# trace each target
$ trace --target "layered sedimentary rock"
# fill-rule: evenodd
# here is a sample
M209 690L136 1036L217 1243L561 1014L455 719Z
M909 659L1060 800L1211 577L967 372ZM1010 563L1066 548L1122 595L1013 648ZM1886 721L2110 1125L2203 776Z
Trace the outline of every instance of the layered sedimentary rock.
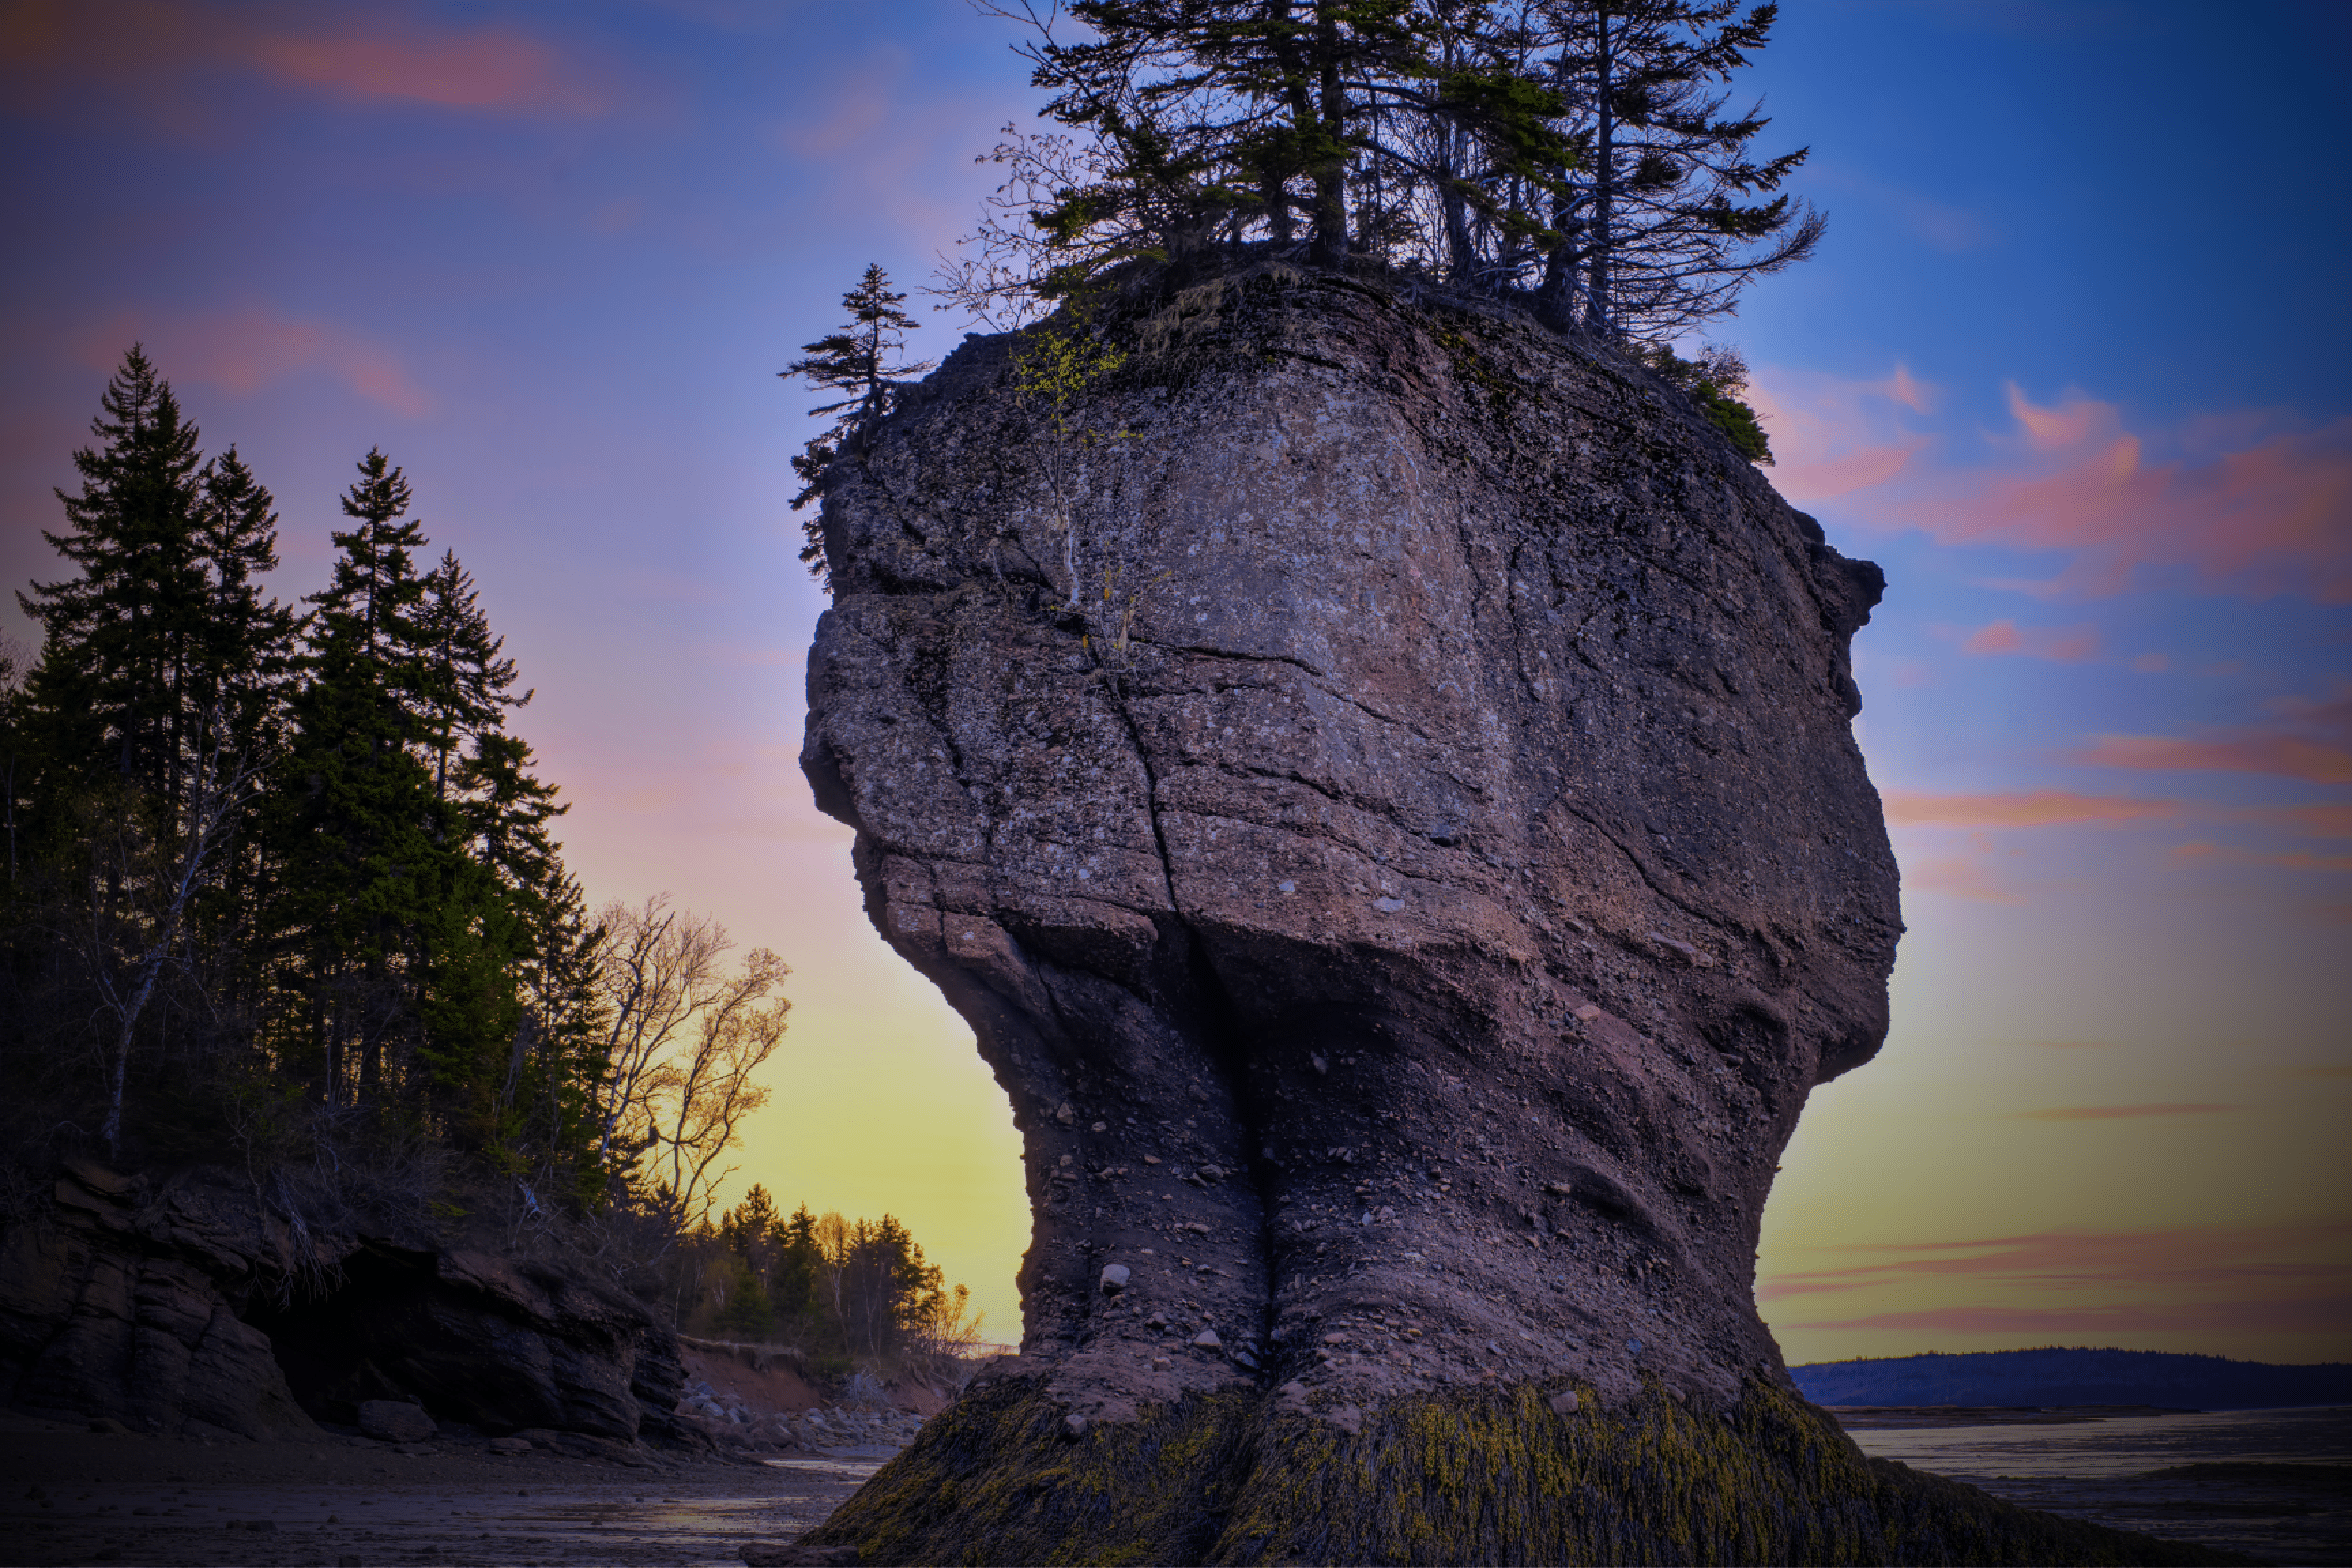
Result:
M1878 1049L1899 922L1895 864L1855 742L1848 642L1882 590L1877 568L1841 557L1681 398L1613 355L1502 312L1272 267L1203 284L1151 308L968 341L830 480L824 539L836 596L811 650L804 768L821 807L858 830L854 860L875 927L971 1021L1022 1130L1035 1237L1023 1267L1023 1350L838 1515L824 1536L884 1560L1574 1558L1558 1509L1502 1509L1494 1479L1634 1436L1697 1467L1651 1481L1685 1496L1740 1420L1778 1434L1799 1524L1826 1465L1868 1470L1793 1394L1751 1296L1758 1221L1779 1154L1811 1089ZM1771 1559L1813 1538L1765 1531L1721 1546Z
M1857 707L1845 645L1879 593L1876 569L1842 559L1678 399L1619 365L1513 319L1422 309L1339 278L1261 276L1202 288L1132 331L1124 361L1068 402L1063 453L1020 394L1016 342L973 341L938 373L829 503L836 601L812 651L805 766L822 805L858 828L857 863L876 926L971 1018L1022 1127L1037 1234L1023 1277L1026 1339L1083 1416L1274 1373L1355 1400L1486 1377L1575 1375L1613 1396L1644 1379L1720 1397L1775 1362L1749 1295L1757 1221L1777 1156L1813 1084L1867 1059L1882 1038L1898 923L1895 864L1849 723Z
M17 1217L0 1239L0 1400L29 1410L118 1419L137 1431L198 1435L287 1436L315 1432L313 1418L359 1425L362 1404L390 1401L495 1433L527 1428L570 1433L609 1443L686 1436L675 1414L684 1377L675 1337L634 1299L556 1263L358 1233L325 1234L300 1227L245 1185L199 1169L159 1183L72 1161L58 1174L50 1200Z

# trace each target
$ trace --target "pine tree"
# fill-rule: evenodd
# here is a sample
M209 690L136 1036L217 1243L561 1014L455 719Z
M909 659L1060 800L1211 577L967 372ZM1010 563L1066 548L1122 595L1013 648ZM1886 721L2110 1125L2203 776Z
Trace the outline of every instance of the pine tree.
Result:
M81 494L59 494L71 530L44 536L81 574L19 597L47 632L40 660L19 705L8 800L14 860L42 926L53 931L51 1006L98 1023L103 1062L98 1132L111 1150L123 1143L134 1084L175 1064L195 1085L233 1009L223 988L245 901L236 884L249 864L248 813L291 628L290 617L258 592L252 574L275 564L270 499L232 452L208 465L169 386L135 344L106 388L93 430L102 443L75 453Z
M597 1111L607 1064L603 1050L607 1019L596 988L597 961L605 932L590 918L580 881L558 865L533 901L530 950L518 966L525 1012L503 1092L520 1113L514 1145L521 1161L540 1183L583 1208L598 1207L612 1196L611 1174L596 1158L601 1125Z
M286 685L294 665L297 620L292 610L265 594L259 578L280 564L277 550L278 518L270 492L260 484L232 444L205 466L197 515L196 551L204 584L196 634L191 705L199 719L218 711L242 752L268 752L279 736Z
M71 531L42 537L80 572L78 578L34 585L18 602L46 634L41 656L29 682L28 702L45 764L58 778L47 800L61 804L71 781L110 774L124 787L165 801L175 794L196 730L186 685L191 640L200 622L206 595L196 534L201 458L197 429L185 421L169 386L135 343L107 386L92 431L101 444L73 453L83 482L79 496L57 490Z
M509 695L518 677L515 661L502 657L503 638L493 636L474 581L453 552L446 551L440 564L427 577L417 626L425 664L423 692L429 747L433 753L437 793L447 798L453 759L462 757L467 741L501 728L505 710L525 707L533 693Z
M869 264L857 286L841 296L850 321L838 330L803 346L804 356L778 374L783 378L803 378L820 389L847 395L808 411L813 415L835 415L832 427L811 440L791 464L804 485L791 504L798 511L820 497L827 471L847 449L863 458L872 428L885 412L895 387L931 369L931 363L901 361L905 333L921 324L900 309L907 295L889 292L887 275L879 264ZM830 589L819 515L812 515L803 522L804 545L799 557L816 579Z
M1756 110L1724 116L1728 93L1717 87L1767 42L1779 8L1768 2L1740 15L1737 0L1579 0L1550 8L1559 26L1553 71L1576 119L1581 165L1552 214L1557 238L1548 258L1542 294L1548 313L1602 335L1661 341L1731 311L1746 284L1811 256L1826 229L1822 215L1775 191L1810 153L1804 147L1757 163L1748 145L1770 122Z
M266 770L283 750L299 626L294 611L264 594L259 578L278 566L275 502L231 445L204 467L196 538L206 590L196 633L190 700L199 723L199 750L219 743L221 752L256 775ZM199 904L208 980L215 1007L239 1012L255 1001L254 939L266 876L251 808L241 811L222 839L220 878Z
M1351 165L1365 150L1370 118L1382 98L1402 93L1428 102L1413 86L1430 73L1424 43L1427 24L1406 0L1076 0L1069 11L1094 35L1082 42L1044 41L1020 48L1033 65L1033 85L1056 94L1043 113L1096 138L1095 180L1067 180L1033 218L1054 261L1043 282L1049 297L1074 292L1106 266L1139 258L1180 263L1207 245L1220 222L1252 219L1279 248L1293 243L1295 213L1305 211L1311 265L1344 267L1354 245L1348 187Z
M295 735L280 771L273 837L281 872L275 916L306 1008L305 1071L317 1097L329 1107L378 1104L393 1088L419 1035L416 987L421 928L430 910L457 894L458 871L432 774L418 753L428 733L420 610L427 590L413 562L424 541L404 474L373 450L341 504L357 527L331 535L339 550L330 586L309 601L316 607L305 657L307 679L292 705Z
M18 891L21 865L20 821L24 782L29 770L30 756L24 689L28 666L12 640L0 639L0 833L6 839L6 898L12 902Z
M1366 252L1382 263L1489 293L1523 292L1554 325L1637 341L1663 341L1733 309L1749 282L1810 256L1825 230L1820 214L1777 192L1807 151L1756 158L1749 146L1768 123L1758 110L1726 114L1724 83L1767 42L1777 8L1707 0L1074 0L1068 13L1092 29L1084 40L1057 40L1049 8L985 5L1042 30L1042 40L1016 45L1051 98L1042 113L1079 135L1009 135L991 156L1009 171L974 236L979 256L948 272L943 293L993 320L1012 320L1140 264L1177 283L1219 244L1235 256L1252 240L1329 268ZM1311 220L1304 251L1294 244L1294 212Z

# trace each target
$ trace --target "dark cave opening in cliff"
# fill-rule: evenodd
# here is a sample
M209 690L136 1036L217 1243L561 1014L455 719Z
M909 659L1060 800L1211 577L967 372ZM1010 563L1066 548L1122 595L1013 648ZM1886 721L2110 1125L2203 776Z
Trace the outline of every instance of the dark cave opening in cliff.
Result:
M346 1426L357 1423L358 1405L372 1400L420 1402L436 1420L502 1430L526 1423L513 1418L518 1403L528 1408L538 1383L528 1365L516 1365L495 1338L485 1339L475 1313L453 1313L437 1286L432 1256L368 1246L346 1259L326 1278L258 1304L244 1314L246 1322L266 1336L296 1402L314 1420Z

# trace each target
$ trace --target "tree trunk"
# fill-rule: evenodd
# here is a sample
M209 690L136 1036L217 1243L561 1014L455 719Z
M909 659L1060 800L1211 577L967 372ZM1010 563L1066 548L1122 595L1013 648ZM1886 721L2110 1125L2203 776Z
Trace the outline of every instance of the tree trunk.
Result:
M1350 235L1346 199L1346 156L1341 146L1347 128L1346 99L1340 71L1340 45L1336 11L1342 0L1316 0L1317 24L1319 110L1316 124L1325 143L1325 152L1315 168L1316 203L1310 258L1311 264L1336 270L1345 267L1350 252Z
M1613 236L1613 207L1614 184L1613 77L1608 8L1605 3L1597 8L1596 87L1597 96L1596 157L1593 178L1593 217L1589 243L1586 327L1599 336L1613 336L1616 329L1610 299Z
M1459 187L1461 152L1464 138L1459 127L1448 127L1445 133L1445 153L1438 174L1439 193L1447 243L1449 274L1456 282L1466 281L1472 276L1477 261L1469 227L1467 204Z

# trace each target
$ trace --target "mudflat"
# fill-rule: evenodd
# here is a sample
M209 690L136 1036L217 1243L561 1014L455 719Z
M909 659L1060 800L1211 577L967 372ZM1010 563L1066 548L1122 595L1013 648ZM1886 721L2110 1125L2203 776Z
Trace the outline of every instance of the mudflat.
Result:
M2119 1418L2189 1414L2195 1412L2149 1405L2115 1404L2055 1406L1824 1406L1845 1431L1891 1430L1952 1427L2077 1425Z
M206 1441L101 1433L13 1416L0 1430L0 1564L139 1563L210 1564L739 1564L745 1543L784 1543L817 1526L894 1450L880 1446L782 1457L771 1462L634 1451L626 1460L504 1453L444 1442L400 1447L328 1434L310 1441Z

